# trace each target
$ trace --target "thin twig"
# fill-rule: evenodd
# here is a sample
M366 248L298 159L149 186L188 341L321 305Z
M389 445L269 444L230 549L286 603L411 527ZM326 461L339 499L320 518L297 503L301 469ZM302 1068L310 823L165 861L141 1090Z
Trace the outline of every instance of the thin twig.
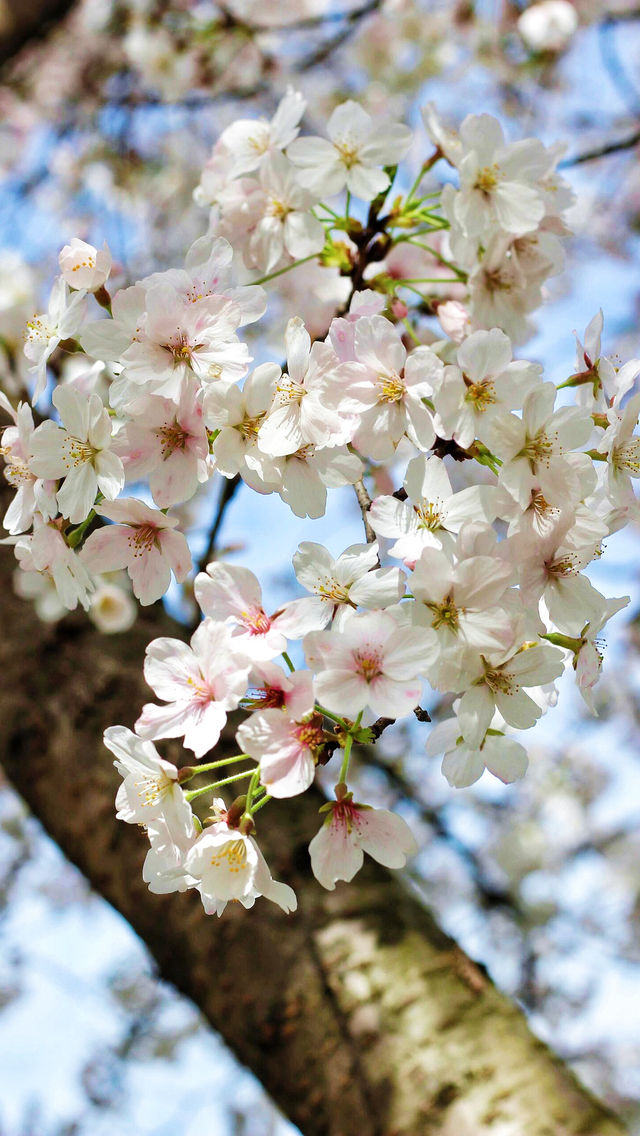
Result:
M224 518L227 507L233 498L242 480L238 474L229 479L225 478L221 491L215 516L210 532L206 549L197 564L197 572L204 571L207 565L213 558L215 551L217 537Z
M560 162L558 168L566 168L601 158L617 152L622 152L640 144L640 126L627 137L609 141L598 146L567 158Z
M376 537L375 533L370 524L368 518L368 512L371 506L372 502L363 480L362 478L354 484L354 489L361 512L367 543L371 543L375 541Z

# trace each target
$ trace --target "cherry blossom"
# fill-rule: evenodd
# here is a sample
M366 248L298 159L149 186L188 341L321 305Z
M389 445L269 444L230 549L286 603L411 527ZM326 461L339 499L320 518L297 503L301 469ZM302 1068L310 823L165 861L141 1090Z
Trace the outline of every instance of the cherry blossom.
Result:
M192 832L192 811L178 782L178 771L176 767L159 756L152 742L142 739L124 726L113 726L104 731L104 743L116 757L115 766L124 780L117 793L116 800L117 817L129 823L142 824L162 818L172 834L179 838Z
M296 909L297 905L295 894L291 888L272 879L267 865L255 841L250 837L236 829L230 828L224 819L220 819L200 836L185 857L185 869L196 880L206 913L222 914L228 900L238 900L246 907L252 907L256 898L261 895L273 901L287 913ZM221 810L225 802L220 802L218 806Z
M385 125L375 121L354 101L350 100L336 107L327 124L328 141L319 137L305 137L296 139L288 148L287 155L299 169L299 183L320 196L337 194L345 185L350 192L366 201L370 201L389 186L389 177L382 167L395 165L408 151L413 136L407 127L396 123Z
M47 312L37 315L27 322L27 330L24 349L25 355L34 365L29 369L37 377L32 399L34 405L45 391L47 377L47 365L51 356L62 340L75 336L83 321L86 308L86 293L82 290L71 292L65 280L61 276L56 278L50 296Z
M404 560L408 567L413 566L424 548L452 548L454 536L466 521L482 519L489 522L495 518L498 505L495 486L473 485L454 494L444 462L439 457L415 457L408 464L404 485L408 500L384 495L375 499L369 512L370 525L378 535L396 539L388 554Z
M363 865L365 852L383 866L390 868L403 868L407 859L418 851L417 843L406 822L398 815L389 811L353 802L351 792L339 801L329 803L321 808L327 813L323 825L309 845L312 870L317 880L328 890L334 890L337 880L350 882Z
M64 246L59 255L59 263L61 274L67 285L74 289L94 292L103 287L110 273L112 261L110 252L105 242L102 250L98 250L91 245L74 237L69 245Z
M143 606L150 604L161 598L169 586L172 571L178 582L184 581L191 568L191 556L185 537L176 531L177 521L133 498L121 498L111 503L95 506L95 513L116 523L91 532L81 552L82 562L92 572L107 572L125 568L131 579L134 594Z
M132 418L116 438L116 449L122 458L127 481L137 480L145 474L149 475L149 487L155 503L162 509L190 499L197 490L199 483L206 481L209 475L207 463L209 447L202 409L196 398L197 386L195 380L187 376L182 382L177 402L151 395L132 403L129 409Z
M154 740L167 737L184 737L184 744L198 759L215 746L227 719L227 712L235 708L246 690L250 663L249 659L237 652L228 626L206 619L197 627L189 645L169 637L154 640L147 646L144 670L145 679L154 692L166 705L146 704L135 725L136 734L144 738Z
M269 709L257 711L239 729L236 736L240 748L260 764L260 779L270 795L277 798L291 797L305 791L314 779L317 756L326 740L322 726L322 716L313 712L314 699L312 694L304 712L294 720L284 709Z
M396 718L406 716L419 702L422 690L421 676L434 660L437 652L435 634L429 629L401 628L393 617L385 612L353 614L340 630L310 632L304 639L306 661L315 675L314 685L318 699L331 711L353 719L368 706L376 716Z
M287 649L287 636L298 638L309 628L298 613L282 610L269 617L262 605L262 592L258 579L249 569L221 562L212 562L207 567L206 571L197 575L194 584L195 597L205 615L214 620L231 623L234 630L232 644L237 653L243 653L253 661L271 660Z
M391 567L378 568L378 544L349 546L336 560L322 545L311 542L302 542L293 558L293 565L298 580L313 596L292 601L285 607L290 613L294 612L314 621L314 629L323 629L333 618L336 629L342 627L348 614L360 606L373 609L383 609L399 601L404 593L404 574L400 569Z
M475 783L487 769L497 778L507 784L524 777L529 760L526 751L521 744L497 731L489 732L478 748L466 744L460 735L459 726L456 719L447 719L433 728L427 741L426 750L428 757L444 752L442 771L451 786L457 788L465 788Z
M124 472L122 461L111 449L111 420L98 395L87 396L69 386L59 386L53 391L52 401L61 415L62 427L49 420L38 427L31 436L29 468L36 476L50 479L65 478L57 494L58 505L63 515L73 523L79 523L86 518L95 501L98 489L107 500L114 501L124 484Z

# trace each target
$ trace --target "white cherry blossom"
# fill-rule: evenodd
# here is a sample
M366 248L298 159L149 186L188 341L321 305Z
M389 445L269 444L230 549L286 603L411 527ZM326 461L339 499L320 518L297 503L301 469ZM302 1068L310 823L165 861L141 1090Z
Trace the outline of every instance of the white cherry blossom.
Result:
M466 521L475 520L493 521L496 515L498 500L495 487L486 485L473 485L454 494L444 463L439 457L420 457L410 460L404 482L408 500L399 500L395 497L383 495L374 500L369 513L370 524L378 535L396 539L388 554L403 560L409 568L414 565L424 548L453 548L454 536Z
M286 605L287 610L305 616L314 621L313 629L322 629L333 619L335 627L340 628L348 615L359 607L371 609L383 609L399 601L405 590L405 575L400 569L388 566L380 569L377 542L367 545L357 544L349 547L335 560L324 546L311 542L302 542L293 558L294 571L299 582L309 591L313 593L312 597L295 600Z
M117 793L116 800L117 818L133 824L144 824L161 818L177 839L192 832L192 811L178 782L178 771L175 765L162 759L151 741L143 740L126 727L117 725L108 728L104 734L104 743L116 757L115 766L124 780Z
M327 124L328 141L317 136L297 138L288 148L287 155L298 168L300 184L321 196L337 194L344 186L356 196L368 202L389 186L389 177L381 167L395 165L408 151L412 138L411 130L399 123L383 124L376 121L354 101L350 100L336 107Z
M521 744L497 731L490 732L478 748L466 744L460 734L460 729L457 719L447 719L433 728L427 741L426 750L428 757L444 752L442 771L451 787L465 788L475 783L482 775L486 769L501 781L508 784L523 777L528 765L527 752Z
M51 398L61 417L62 427L48 419L36 429L31 437L29 467L36 476L48 479L65 478L57 494L58 505L62 514L74 524L85 520L93 506L99 490L107 500L114 501L124 484L124 471L121 459L111 449L111 420L98 395L87 396L70 386L57 386Z

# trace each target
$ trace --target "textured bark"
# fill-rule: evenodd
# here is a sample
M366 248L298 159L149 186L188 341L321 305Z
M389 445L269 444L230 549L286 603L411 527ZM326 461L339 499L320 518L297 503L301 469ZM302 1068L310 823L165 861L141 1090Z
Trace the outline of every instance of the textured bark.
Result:
M14 56L31 40L44 38L55 24L65 16L74 5L75 0L0 0L0 65L5 63Z
M132 632L112 638L98 636L81 616L71 616L54 629L38 622L28 604L14 598L10 590L11 551L1 549L3 609L1 634L0 758L10 779L59 846L146 942L162 976L190 997L306 1136L595 1136L619 1136L625 1129L530 1032L521 1013L439 928L399 880L370 862L354 884L327 894L311 879L306 844L319 825L315 796L271 805L258 833L275 875L291 883L299 895L299 914L287 917L262 899L251 912L232 904L221 920L205 917L196 893L155 898L144 887L139 871L147 842L138 828L115 821L112 804L118 778L100 741L103 727L117 722L131 726L149 693L140 674L145 643L155 635L181 633L161 611L147 612Z

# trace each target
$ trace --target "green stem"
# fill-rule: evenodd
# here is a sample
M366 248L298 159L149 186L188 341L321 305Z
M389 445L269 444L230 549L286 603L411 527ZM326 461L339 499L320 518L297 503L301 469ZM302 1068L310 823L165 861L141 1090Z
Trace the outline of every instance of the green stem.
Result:
M253 776L254 770L248 770L235 774L229 777L215 782L201 788L185 792L185 797L187 801L191 801L200 795L217 789L246 777Z
M353 736L350 732L346 740L344 750L344 754L339 777L339 783L343 783L346 784L346 778L348 773L350 757L353 741ZM354 728L357 729L359 727L363 714L361 710L354 724Z
M409 334L415 343L419 346L422 346L421 341L415 331L407 316L402 321L406 328Z
M338 716L321 705L317 702L316 708L319 713L340 725L346 732L348 728L343 718Z
M467 282L468 274L459 269L454 263L441 255L435 248L413 238L409 237L407 242L428 252L441 263L452 271L462 282Z
M349 222L350 218L351 196L351 192L347 189L346 197L345 218L346 222Z
M258 785L260 773L260 767L259 765L254 769L253 774L246 793L245 812L245 816L251 816L252 810L251 806L254 793Z
M291 264L251 282L252 285L261 285L294 269L300 265L312 259L316 259L319 254L314 253Z
M395 283L401 285L428 283L458 283L460 282L458 277L449 278L439 277L437 278L396 278Z
M79 526L68 533L66 539L67 543L70 548L76 548L82 540L87 529L96 516L95 510L92 509L87 517Z
M193 770L192 777L201 773L210 771L224 766L233 764L250 759L248 754L241 754L236 756L221 759L213 762L191 767Z
M252 811L252 815L266 804L272 799L271 795L265 793L265 796L255 804L253 806Z
M282 651L282 656L290 672L295 672L295 667L286 651Z

